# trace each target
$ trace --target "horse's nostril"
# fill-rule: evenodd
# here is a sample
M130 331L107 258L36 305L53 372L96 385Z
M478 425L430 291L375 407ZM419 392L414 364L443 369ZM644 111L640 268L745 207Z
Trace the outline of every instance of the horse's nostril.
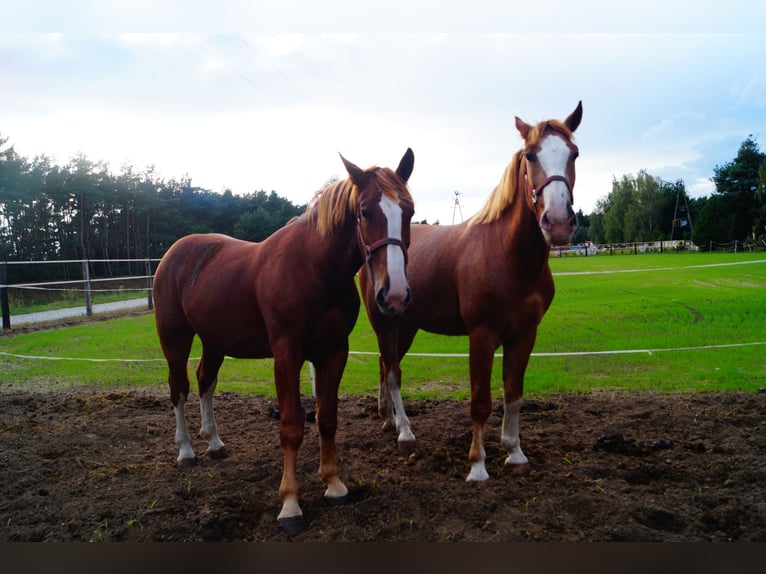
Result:
M376 301L380 308L385 310L388 306L386 301L387 295L387 288L382 288L377 291L376 297Z
M395 295L387 288L381 288L376 293L375 300L379 309L385 314L390 315L398 315L402 313L405 308L409 305L412 299L411 293L408 287L402 294Z

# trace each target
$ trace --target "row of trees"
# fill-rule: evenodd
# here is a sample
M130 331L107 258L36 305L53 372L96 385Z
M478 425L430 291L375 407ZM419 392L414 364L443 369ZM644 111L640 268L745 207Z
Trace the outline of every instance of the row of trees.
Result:
M177 238L193 232L219 232L258 242L305 210L305 205L296 205L272 192L259 191L241 196L227 190L223 194L192 186L190 178L164 180L157 176L151 168L139 173L131 166L124 167L118 175L112 174L105 163L95 163L80 154L63 167L56 165L47 156L39 156L30 161L18 155L7 139L0 136L0 260L114 259L160 257Z
M139 172L129 165L118 174L112 174L104 162L96 163L79 154L62 167L43 155L30 160L18 155L0 134L0 261L159 258L178 237L195 232L220 232L251 241L260 241L305 209L271 192L259 191L240 196L227 191L218 194L192 185L190 178L164 180L156 175L152 168ZM626 243L689 238L704 249L709 243L736 240L747 243L763 241L766 228L766 156L751 136L742 143L735 160L715 168L712 179L716 188L711 197L687 199L683 181L667 182L644 171L613 180L612 189L591 214L578 213L580 225L573 242Z
M588 240L598 244L632 243L674 239L690 239L704 250L712 241L721 243L736 240L746 244L751 243L763 244L766 233L766 154L761 152L756 141L750 136L741 144L736 157L731 162L715 167L712 180L716 188L710 197L688 198L683 181L668 182L642 171L635 175L626 175L612 181L612 190L607 197L599 201L595 211L589 215L578 212L580 225L575 238L576 244Z

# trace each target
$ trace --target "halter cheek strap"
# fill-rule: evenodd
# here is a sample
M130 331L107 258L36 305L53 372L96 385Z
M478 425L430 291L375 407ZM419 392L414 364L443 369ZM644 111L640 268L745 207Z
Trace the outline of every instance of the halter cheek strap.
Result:
M372 254L379 249L387 245L395 245L401 248L404 256L405 264L408 262L407 249L403 242L397 238L387 237L374 242L368 245L363 236L361 228L361 222L359 218L357 218L357 232L359 244L364 250L366 264L369 264Z
M555 181L563 182L566 186L569 194L570 203L573 199L572 194L572 188L570 182L566 177L559 175L554 175L547 178L540 184L536 187L531 186L528 179L526 183L531 195L532 203L536 204L538 194L543 192L544 188L551 183Z

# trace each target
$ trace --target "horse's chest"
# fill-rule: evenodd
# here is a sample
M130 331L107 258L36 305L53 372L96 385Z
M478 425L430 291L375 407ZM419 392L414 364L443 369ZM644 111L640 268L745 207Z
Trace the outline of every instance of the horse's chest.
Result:
M516 288L485 294L478 298L475 311L479 323L495 324L497 331L519 332L534 328L539 324L551 303L553 292L548 289L520 289Z

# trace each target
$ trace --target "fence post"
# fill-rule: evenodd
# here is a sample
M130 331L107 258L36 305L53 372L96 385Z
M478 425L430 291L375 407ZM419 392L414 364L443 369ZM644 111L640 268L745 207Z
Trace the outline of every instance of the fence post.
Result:
M145 266L147 279L147 295L148 309L151 310L153 309L153 298L152 291L153 287L152 276L151 263L148 257L145 262Z
M8 294L8 289L6 285L7 279L7 261L4 261L0 269L0 293L0 305L2 309L2 327L5 331L11 328L10 321L10 314Z
M91 318L93 314L92 304L91 285L89 271L89 260L85 258L82 262L83 268L83 276L85 296L86 315Z

